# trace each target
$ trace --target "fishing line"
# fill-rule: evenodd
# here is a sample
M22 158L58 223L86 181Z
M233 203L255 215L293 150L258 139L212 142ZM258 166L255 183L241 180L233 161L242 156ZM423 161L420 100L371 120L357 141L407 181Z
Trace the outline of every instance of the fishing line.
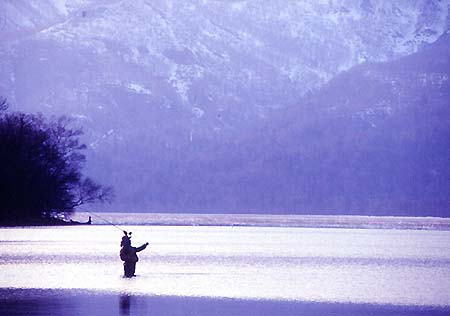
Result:
M93 216L98 218L112 226L124 232L125 230L110 221L99 215L87 210L87 209L80 207L76 207L79 209L80 209L85 212L88 213Z

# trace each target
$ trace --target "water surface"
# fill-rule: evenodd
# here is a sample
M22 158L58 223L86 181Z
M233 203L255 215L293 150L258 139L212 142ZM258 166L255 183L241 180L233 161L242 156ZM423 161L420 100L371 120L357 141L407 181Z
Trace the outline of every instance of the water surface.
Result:
M7 289L62 290L73 290L105 294L162 297L180 297L299 302L367 304L406 306L425 306L450 307L450 232L442 231L306 228L266 227L195 227L127 226L123 228L133 231L133 245L137 246L147 241L151 242L148 249L140 253L140 260L137 265L138 278L122 279L122 266L119 257L119 245L122 235L121 231L111 226L93 226L70 227L0 228L0 288Z

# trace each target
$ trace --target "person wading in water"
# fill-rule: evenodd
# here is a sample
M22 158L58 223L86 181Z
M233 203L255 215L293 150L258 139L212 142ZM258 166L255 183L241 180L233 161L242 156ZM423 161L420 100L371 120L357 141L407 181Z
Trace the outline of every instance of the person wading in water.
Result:
M124 236L122 237L120 255L121 260L124 261L124 277L130 278L136 276L135 273L136 263L139 259L138 260L137 252L144 250L148 246L148 242L139 247L131 247L131 231L129 234L124 230Z

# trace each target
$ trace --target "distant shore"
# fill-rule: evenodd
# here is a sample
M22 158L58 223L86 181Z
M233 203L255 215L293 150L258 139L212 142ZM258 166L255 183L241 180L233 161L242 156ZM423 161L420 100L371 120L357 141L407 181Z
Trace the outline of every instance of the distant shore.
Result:
M430 217L379 216L341 215L281 215L259 214L206 214L152 213L125 213L101 212L101 217L94 216L93 220L85 221L91 213L83 212L74 212L69 220L58 218L38 218L0 221L0 227L57 226L87 225L91 224L100 225L108 225L112 223L118 225L174 226L213 226L236 227L287 227L310 228L331 228L354 229L396 229L419 230L437 230L450 231L450 218Z
M88 225L92 222L89 221L85 222L76 221L72 220L66 220L58 218L51 217L49 218L40 218L18 219L11 219L0 221L0 227L17 227L50 226L62 226L83 225Z
M311 228L332 228L355 229L401 229L424 230L450 230L450 218L428 217L372 216L340 215L281 215L259 214L195 214L155 213L122 213L100 212L102 218L117 225L136 225L159 226L215 226L238 227L288 227ZM75 212L71 217L77 220L86 220L88 213L83 212ZM101 219L94 216L92 224L102 225L109 224Z

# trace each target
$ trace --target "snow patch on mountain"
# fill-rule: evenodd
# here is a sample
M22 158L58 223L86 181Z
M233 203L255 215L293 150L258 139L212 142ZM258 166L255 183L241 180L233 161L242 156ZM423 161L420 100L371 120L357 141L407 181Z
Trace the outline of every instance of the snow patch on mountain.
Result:
M197 107L193 107L192 110L192 112L196 118L200 118L204 115L205 111L202 109Z
M235 2L231 3L231 7L232 9L237 11L241 11L245 9L247 5L247 1L238 1L240 2Z
M139 84L135 83L130 83L126 85L127 88L137 93L142 94L150 95L152 94L150 90L144 87Z

